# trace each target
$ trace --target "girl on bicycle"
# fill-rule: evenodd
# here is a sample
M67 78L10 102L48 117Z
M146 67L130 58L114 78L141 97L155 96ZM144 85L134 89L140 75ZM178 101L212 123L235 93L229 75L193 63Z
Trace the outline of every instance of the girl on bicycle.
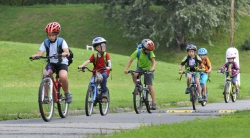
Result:
M102 97L107 98L108 98L107 89L107 78L109 77L111 66L110 54L106 52L106 42L107 42L104 38L100 37L96 37L92 42L92 44L96 51L98 52L96 56L94 55L96 54L92 54L90 58L83 63L83 64L77 67L80 69L86 66L90 63L93 63L94 67L93 70L98 70L102 68L106 68L106 70L100 70L101 76L102 74L103 79L100 85L101 87L102 92ZM94 72L93 75L95 75Z
M188 54L189 55L185 56L181 63L179 67L179 74L183 74L182 67L185 65L187 81L187 87L185 93L185 94L189 94L190 92L189 86L192 78L192 75L188 72L191 72L199 71L202 64L202 62L201 58L197 55L195 53L197 49L195 45L191 44L189 44L186 48L186 50ZM200 102L204 101L203 100L201 96L200 80L200 73L198 72L195 75L195 82L196 82L199 95L198 100Z
M201 78L200 83L202 84L203 88L204 95L203 99L207 101L206 90L207 90L206 87L206 83L208 79L208 77L212 69L211 63L208 57L207 56L208 51L207 50L206 48L201 48L198 50L198 54L202 60L202 64L204 65L205 72L202 72L201 74Z
M232 79L232 82L236 89L236 93L239 94L239 88L237 82L236 84L237 80L237 76L240 71L239 66L238 68L237 62L234 62L234 60L236 56L236 54L232 52L229 52L226 56L226 57L228 61L229 62L227 62L216 72L220 73L225 71L225 70L229 72L226 74L227 76L230 75Z

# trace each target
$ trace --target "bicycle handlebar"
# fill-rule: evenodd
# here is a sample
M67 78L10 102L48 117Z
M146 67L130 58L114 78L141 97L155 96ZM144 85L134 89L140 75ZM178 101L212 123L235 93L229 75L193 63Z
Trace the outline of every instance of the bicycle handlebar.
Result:
M132 76L134 73L145 74L150 74L154 73L147 70L139 71L129 70L128 73L130 73Z
M41 59L39 58L48 59L52 58L59 59L56 57L60 57L62 55L60 54L56 55L50 56L37 56L33 59L34 58L30 57L29 58L31 61Z
M85 72L85 68L86 69L90 72L99 72L101 70L108 70L105 68L101 68L97 70L91 70L87 67L85 67L79 68L78 66L79 71ZM110 70L111 72L111 69Z

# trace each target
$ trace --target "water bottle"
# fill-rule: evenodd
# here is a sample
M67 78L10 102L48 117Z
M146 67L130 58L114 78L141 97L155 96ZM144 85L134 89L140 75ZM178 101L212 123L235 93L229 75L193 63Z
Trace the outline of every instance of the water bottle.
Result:
M46 75L51 75L52 73L51 66L49 65L47 65L46 70L47 71Z

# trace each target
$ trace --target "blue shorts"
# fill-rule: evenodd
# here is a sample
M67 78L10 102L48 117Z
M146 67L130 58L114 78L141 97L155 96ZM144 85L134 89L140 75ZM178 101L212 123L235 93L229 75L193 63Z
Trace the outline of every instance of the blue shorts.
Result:
M204 73L201 73L201 74L200 78L201 76L200 83L202 84L206 84L206 83L208 79L208 74Z

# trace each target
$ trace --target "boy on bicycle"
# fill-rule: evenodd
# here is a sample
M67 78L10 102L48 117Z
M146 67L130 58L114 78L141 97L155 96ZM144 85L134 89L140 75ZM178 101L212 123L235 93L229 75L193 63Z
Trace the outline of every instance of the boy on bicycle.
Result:
M156 64L154 52L153 54L154 46L154 44L152 40L148 39L143 39L141 45L142 43L142 50L140 50L140 57L138 57L138 67L137 67L136 71L140 71L147 70L151 72L153 72L155 69ZM152 99L152 110L156 110L156 103L155 94L152 81L152 74L145 74L144 77L144 83L149 86L148 87L151 93ZM125 68L124 73L126 74L128 73L128 69L132 63L134 59L136 59L137 57L138 49L132 53L131 58L128 62ZM137 76L140 74L136 73L135 73L133 77L133 81L136 86L137 82L137 80L136 82ZM150 56L150 61L148 55L148 53Z
M225 63L217 72L219 73L224 72L225 68L228 71L227 76L230 75L232 79L232 82L236 89L236 94L239 94L239 88L237 82L236 84L237 80L237 76L240 71L239 66L238 68L237 62L234 62L234 58L236 57L236 54L231 52L227 54L226 57L228 61L228 62Z
M202 64L202 62L201 58L197 55L195 53L197 49L195 45L191 44L189 44L186 48L186 50L188 54L189 55L185 56L181 63L179 67L179 74L183 74L182 67L185 65L187 81L187 87L185 93L185 94L189 94L190 92L189 86L192 78L192 75L188 72L192 72L200 71L199 67L200 68ZM195 82L197 85L198 95L199 93L198 101L201 102L204 100L202 98L201 95L200 79L200 73L198 72L195 75Z
M59 75L60 81L61 81L63 86L66 99L66 101L68 104L72 103L72 97L69 91L68 86L68 61L67 57L70 56L68 46L65 40L63 39L62 45L62 49L61 52L63 53L59 53L57 52L61 50L58 50L57 41L57 39L61 30L61 27L59 23L57 22L52 22L48 24L47 25L45 28L46 33L49 40L50 41L48 51L46 49L44 41L41 45L37 54L32 55L33 60L34 59L37 57L42 56L46 51L47 56L51 56L55 55L57 57L55 58L50 59L50 64L52 72L53 72L57 71ZM45 68L43 75L44 77L46 74L46 70Z
M204 97L201 97L206 101L207 101L206 90L207 90L206 87L206 83L208 79L208 77L212 69L211 63L208 57L207 56L208 51L207 50L206 48L201 48L198 50L198 54L202 60L202 64L204 65L205 72L202 72L201 74L201 78L200 83L202 84L203 88Z
M83 64L77 67L80 69L86 66L90 63L93 63L94 67L93 70L98 70L102 68L104 68L107 70L100 70L101 76L102 74L103 79L100 85L101 87L102 92L102 97L104 98L108 98L107 89L107 78L109 77L111 66L110 54L106 52L106 42L107 42L104 38L100 37L96 37L92 42L92 44L96 51L98 52L96 56L94 55L96 54L92 54L90 58L83 63ZM93 75L95 75L94 72Z

